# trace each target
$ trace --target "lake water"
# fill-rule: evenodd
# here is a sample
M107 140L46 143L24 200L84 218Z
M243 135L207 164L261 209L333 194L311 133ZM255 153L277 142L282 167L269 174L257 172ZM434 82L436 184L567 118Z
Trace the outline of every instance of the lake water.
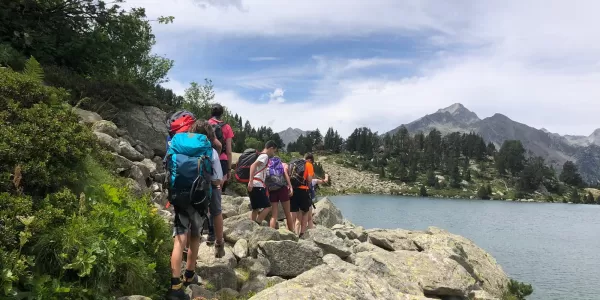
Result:
M399 228L415 230L424 230L429 226L436 226L468 238L493 255L510 277L534 285L534 294L527 299L570 299L585 300L600 299L600 205L585 205L468 200L419 198L411 197L369 195L353 195L330 197L346 218L366 228Z

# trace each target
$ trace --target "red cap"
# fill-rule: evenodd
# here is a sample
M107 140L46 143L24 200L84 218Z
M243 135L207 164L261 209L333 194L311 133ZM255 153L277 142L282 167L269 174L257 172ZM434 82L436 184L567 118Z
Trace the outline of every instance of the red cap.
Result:
M170 128L170 134L174 135L174 134L183 132L187 132L195 121L193 117L188 115L186 115L180 118L179 118L171 123Z

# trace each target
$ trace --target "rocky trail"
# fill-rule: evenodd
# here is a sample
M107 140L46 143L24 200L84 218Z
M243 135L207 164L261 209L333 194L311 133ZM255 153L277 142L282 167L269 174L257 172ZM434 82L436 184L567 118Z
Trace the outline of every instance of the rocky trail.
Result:
M282 220L278 230L259 225L249 219L250 206L249 198L224 195L222 201L226 255L222 258L214 259L213 248L201 243L196 271L202 280L202 285L191 285L187 290L188 295L210 299L479 299L500 299L507 287L509 279L493 257L466 238L433 227L425 231L411 231L399 229L365 229L344 219L340 211L327 198L317 202L313 218L317 228L308 230L302 238L285 229L285 224ZM166 195L162 188L165 173L162 167L159 143L154 145L132 138L127 129L123 129L93 113L79 110L82 121L90 124L101 145L115 156L115 170L127 179L133 190L139 193L152 193L152 200L157 212L170 224L173 220L173 210L165 207ZM333 179L333 189L341 193L356 188L366 188L375 193L387 193L401 187L393 183L379 180L375 174L361 172L340 166L323 157L319 159ZM156 124L147 127L145 133L154 132L159 126L157 117ZM127 296L118 299L125 300L148 299L142 296ZM160 133L156 133L151 139L159 138Z

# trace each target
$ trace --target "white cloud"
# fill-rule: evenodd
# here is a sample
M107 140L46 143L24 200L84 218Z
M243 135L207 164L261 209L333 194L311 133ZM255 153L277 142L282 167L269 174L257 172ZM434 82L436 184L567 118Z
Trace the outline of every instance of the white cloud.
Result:
M273 92L269 94L269 104L280 104L285 102L286 101L284 97L283 97L285 92L284 90L280 88L276 88Z
M592 0L572 2L539 0L473 1L327 0L315 5L314 1L231 1L229 6L215 0L204 1L203 8L190 0L129 0L130 4L146 7L149 16L174 15L176 24L156 27L157 34L168 39L175 32L190 39L211 40L208 35L227 38L265 36L306 42L316 38L336 39L350 37L369 43L368 36L374 34L393 37L399 35L417 40L441 51L411 61L388 58L395 49L385 49L381 57L353 59L337 59L330 53L327 57L316 55L311 62L296 68L283 67L253 72L231 79L239 86L273 91L292 82L302 83L310 76L318 76L305 84L312 89L312 97L305 103L285 101L276 105L243 99L234 91L217 90L217 99L257 125L272 124L277 131L292 126L307 129L317 127L323 129L332 126L348 135L357 126L369 126L375 130L386 131L458 101L484 117L500 112L517 121L559 133L588 134L598 127L600 88L600 34L600 2ZM365 77L363 71L385 66L401 67L412 64L418 71L406 78L396 79Z

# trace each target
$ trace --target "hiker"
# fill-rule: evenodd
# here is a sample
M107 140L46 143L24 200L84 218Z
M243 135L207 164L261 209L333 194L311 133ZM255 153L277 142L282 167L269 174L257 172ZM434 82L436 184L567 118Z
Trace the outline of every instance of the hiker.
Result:
M278 226L278 206L281 201L287 224L288 230L293 231L293 221L290 210L290 197L293 193L292 187L288 173L288 168L287 164L283 163L279 157L271 157L269 160L266 182L269 193L269 197L271 205L271 212L272 216L270 222L270 227L276 229Z
M296 213L295 229L295 233L302 237L307 227L309 211L312 205L312 201L309 194L309 184L311 183L314 176L314 168L312 162L314 161L314 157L311 153L307 153L304 159L295 159L290 162L290 176L293 189L293 195L290 203L291 211Z
M277 146L275 142L270 140L265 145L263 150L252 164L249 171L249 178L247 189L248 190L252 209L251 215L251 219L261 225L263 220L264 220L271 209L271 205L265 183L268 166L269 158L274 156L277 150Z
M327 184L329 180L329 178L328 174L325 174L325 178L323 179L316 178L312 179L310 187L309 192L312 202L312 204L309 210L307 228L310 229L314 228L313 217L313 213L314 205L317 201L316 196L316 192L319 188L319 185L323 184Z
M205 121L196 121L189 129L194 132L175 134L171 139L166 158L168 174L169 200L173 206L175 213L173 233L174 245L171 257L171 285L167 293L166 299L188 299L184 287L199 282L198 277L195 273L196 263L204 220L207 216L207 210L211 209L215 219L215 223L219 223L216 215L220 215L220 211L215 211L220 195L217 187L221 184L222 172L218 158L218 153L213 147L210 141L214 138L211 126ZM187 254L185 274L181 275L181 266L184 248L189 243L190 248ZM222 232L215 226L217 237L221 238L216 242L223 246Z
M232 164L232 140L234 136L234 133L230 125L221 120L224 110L222 105L218 104L213 104L211 110L211 116L208 122L213 128L215 136L222 146L222 150L219 151L219 158L223 174L223 178L220 192L224 194ZM214 221L212 214L208 218L208 231L207 244L209 245L213 244L215 240Z

